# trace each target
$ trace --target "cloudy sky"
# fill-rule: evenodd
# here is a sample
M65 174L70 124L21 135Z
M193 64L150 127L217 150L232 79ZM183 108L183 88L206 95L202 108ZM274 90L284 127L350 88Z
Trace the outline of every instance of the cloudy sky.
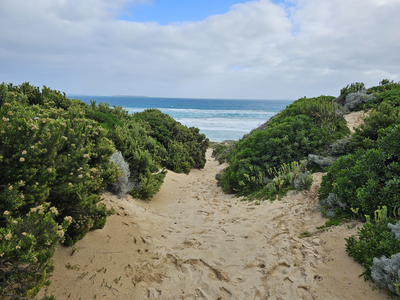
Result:
M400 0L260 0L256 1L222 0L5 0L0 2L0 82L19 84L26 81L39 86L46 86L72 94L105 95L138 95L171 97L254 99L296 99L303 96L338 95L342 87L353 82L364 82L367 86L376 85L384 78L400 81Z

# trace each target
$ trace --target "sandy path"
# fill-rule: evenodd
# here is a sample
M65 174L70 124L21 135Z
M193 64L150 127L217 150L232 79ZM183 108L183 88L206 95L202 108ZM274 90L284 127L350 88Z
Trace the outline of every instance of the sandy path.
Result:
M104 194L105 202L116 209L117 214L109 218L104 229L91 232L75 245L76 250L59 246L54 257L56 269L49 292L62 299L240 299L387 299L383 291L372 291L362 278L357 278L363 269L344 252L344 238L356 233L356 223L348 223L323 233L316 231L316 226L324 223L318 212L311 211L317 201L317 190L323 174L314 174L315 181L310 191L296 194L292 193L278 201L264 202L259 205L250 204L223 193L216 183L215 174L224 167L210 157L211 151L207 152L208 162L203 170L194 170L188 175L169 172L162 188L150 203L128 197L119 199L108 193ZM298 238L306 230L312 234L309 238Z

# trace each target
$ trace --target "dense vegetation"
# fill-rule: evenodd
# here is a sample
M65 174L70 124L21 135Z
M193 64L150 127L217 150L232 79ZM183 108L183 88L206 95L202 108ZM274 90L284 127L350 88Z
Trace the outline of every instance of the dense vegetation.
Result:
M89 105L79 100L68 99L64 94L45 87L41 89L26 83L17 86L2 83L0 90L0 297L34 297L43 285L48 284L48 276L54 269L51 258L59 241L71 245L91 230L103 227L107 217L114 212L100 203L102 190L107 187L122 197L127 192L144 199L150 199L162 185L167 169L187 173L193 168L202 168L205 163L205 152L209 145L208 139L195 128L187 128L158 110L152 109L132 115L122 108L94 101ZM364 83L354 83L343 88L337 98L326 96L311 98L300 98L259 128L231 146L216 146L213 153L221 162L226 159L229 164L216 178L225 192L244 195L250 200L276 199L290 189L301 190L311 185L311 171L326 170L319 192L321 211L334 222L344 216L366 221L356 237L347 238L346 251L364 267L364 276L373 280L380 286L400 295L400 152L400 84L384 79L380 85L366 89ZM364 123L351 135L344 118L346 110L369 110Z
M358 262L363 265L365 278L374 280L378 286L400 295L400 110L400 84L389 80L381 80L380 85L366 89L363 83L350 84L343 88L337 98L323 96L309 99L302 98L294 102L284 110L229 148L221 146L215 148L214 155L222 162L226 156L229 166L216 176L224 191L238 195L246 195L248 200L261 199L275 199L275 194L282 195L289 189L307 187L309 183L309 177L306 170L306 163L310 171L326 171L319 192L320 205L322 213L331 219L326 224L336 224L345 218L355 218L365 221L364 226L359 230L359 238L351 237L347 239L346 251ZM365 122L351 135L343 117L345 113L359 110L368 112Z
M327 169L328 173L323 179L319 193L320 204L325 215L332 218L343 216L358 218L366 222L359 232L359 238L351 237L347 239L346 250L354 259L363 265L365 278L374 280L379 286L399 295L400 277L399 269L400 265L400 236L399 232L400 182L400 85L384 79L380 85L359 92L372 95L358 107L369 110L369 115L365 120L365 124L361 125L348 139L348 154L341 156Z
M209 141L204 134L200 134L198 128L193 127L189 128L180 124L168 115L156 109L149 109L143 112L134 114L134 119L139 122L140 122L149 128L149 135L157 140L158 143L166 149L166 153L161 162L162 166L179 173L182 172L188 174L192 168L203 168L206 162L205 153L209 146Z
M270 193L269 183L274 177L279 180L277 169L284 165L305 159L308 155L322 150L330 144L348 134L349 130L343 117L343 110L333 105L332 101L334 97L321 96L316 98L302 98L294 102L267 123L266 129L255 132L246 138L237 142L234 149L228 153L226 157L229 165L219 177L219 183L225 192L234 193L238 195L247 195L264 190L266 194Z
M71 246L90 230L101 228L105 225L106 219L114 211L100 203L103 190L111 187L121 195L128 192L137 197L149 199L158 191L162 184L167 168L175 171L188 173L191 168L202 168L205 163L205 153L209 141L195 128L187 128L159 111L149 110L134 116L119 107L110 108L108 104L92 102L88 105L79 100L68 99L64 94L45 87L41 89L25 83L18 86L2 83L0 90L0 297L34 297L44 284L48 284L48 276L54 269L51 258L59 241Z

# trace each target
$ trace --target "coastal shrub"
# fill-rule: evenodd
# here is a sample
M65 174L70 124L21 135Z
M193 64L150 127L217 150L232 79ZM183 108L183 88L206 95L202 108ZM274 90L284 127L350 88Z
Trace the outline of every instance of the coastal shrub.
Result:
M9 211L13 217L26 214L31 208L49 202L56 207L59 213L57 220L67 216L79 219L82 214L89 218L93 217L91 229L99 228L105 221L105 217L99 221L99 210L104 212L104 208L98 206L103 188L110 182L115 181L119 174L118 170L109 162L109 158L114 151L112 142L106 138L106 132L95 121L85 118L80 106L72 105L66 110L56 107L54 101L48 101L44 97L42 106L36 105L29 105L26 94L7 92L6 101L0 109L0 169L2 170L0 178L0 211ZM75 242L77 237L73 235L75 226L71 225L66 233L67 243ZM19 198L11 197L16 194ZM80 223L81 228L86 226Z
M378 207L374 212L373 219L368 215L366 215L366 221L361 229L358 229L358 240L353 235L346 240L346 250L354 259L362 264L364 268L364 272L363 274L367 279L371 279L371 268L375 258L379 258L385 256L390 258L394 254L399 253L400 241L390 229L394 226L393 222L397 223L397 220L388 216L388 210L386 206ZM351 209L358 215L358 210Z
M355 128L355 132L352 137L350 144L353 149L361 148L368 149L377 148L378 132L381 128L386 128L391 125L400 123L400 107L394 107L390 104L386 102L382 102L377 108L376 110L372 110L369 114L369 116L364 119L364 124L362 124L357 128Z
M0 229L0 298L4 299L5 297L23 299L20 297L30 298L36 295L44 284L48 284L48 278L54 268L51 258L59 242L63 242L65 233L72 219L68 216L64 218L60 224L54 220L58 214L57 208L53 207L49 208L49 204L45 203L36 207L32 207L26 216L13 218L9 211L4 211L0 221L4 224Z
M193 158L191 157L184 144L174 141L169 141L168 146L168 154L165 160L164 165L167 169L173 170L178 173L182 172L189 175L190 170L195 163Z
M333 218L340 214L344 213L345 212L350 209L350 205L348 203L342 202L340 200L336 194L334 193L329 193L327 197L319 201L319 208L322 208L322 211L323 215L329 218Z
M399 221L395 224L388 223L388 229L389 227L391 231L396 239L400 239L400 223Z
M268 171L269 177L262 178L264 186L261 190L254 192L245 199L251 201L256 199L259 200L275 199L276 197L280 198L285 195L287 191L295 189L297 191L307 189L311 186L313 179L309 171L307 171L307 161L306 160L299 162L292 162L289 164L284 164L277 168L272 168ZM245 176L247 182L242 182L239 184L244 185L249 182L257 180L255 177Z
M400 83L397 83L392 80L384 79L379 83L379 85L378 86L374 86L368 89L367 92L370 93L376 93L378 94L386 91L398 89L400 88Z
M400 279L399 266L400 268L400 241L398 233L400 222L388 216L388 211L386 206L376 209L372 221L370 216L366 216L366 222L361 229L358 229L358 239L353 236L346 239L346 250L351 257L356 261L362 264L364 271L360 276L364 276L367 279L372 279L379 287L388 289L392 292L400 295L399 287ZM392 225L393 221L396 225ZM359 212L353 209L357 213Z
M145 199L149 199L158 191L162 184L166 173L165 169L160 172L162 157L165 157L165 148L160 145L154 138L150 137L145 129L133 120L124 123L123 127L118 125L115 129L115 133L114 140L116 147L121 153L125 161L129 164L130 176L130 181L134 183L134 187L130 192L132 196Z
M227 159L229 166L221 175L220 184L225 192L234 193L242 196L263 188L268 169L278 167L283 164L304 159L310 154L321 150L334 141L350 133L342 114L336 114L337 108L331 104L333 97L320 96L320 97L308 99L302 98L293 103L275 117L264 131L258 131L244 140L238 141L235 145L235 150L229 152ZM246 182L246 176L259 178L242 186L241 182Z
M365 110L378 107L380 103L385 102L389 104L394 107L400 106L400 83L392 83L388 84L382 85L372 87L367 90L367 93L374 95L374 97L366 101L361 107Z
M345 100L346 96L351 93L356 93L365 90L365 84L361 82L355 82L357 83L352 83L341 89L339 98L343 100ZM340 104L340 101L336 101L339 102Z
M209 146L209 141L204 134L200 134L198 128L193 127L189 128L181 124L169 116L156 109L148 109L142 112L134 114L135 120L140 123L146 128L149 128L149 135L157 140L158 143L166 149L165 157L162 156L161 165L177 172L183 172L187 173L192 168L203 168L206 162L205 153ZM175 157L178 150L183 157L178 161ZM183 146L178 146L177 142L182 145Z
M353 259L362 265L365 271L361 275L367 279L371 279L371 268L374 263L374 258L380 258L383 256L389 258L400 252L400 240L395 238L386 224L396 222L397 220L391 218L387 218L382 222L368 222L364 223L362 228L358 230L358 239L352 236L346 239L346 250Z
M308 98L304 97L297 100L288 106L270 121L273 123L279 122L283 119L287 117L294 117L299 115L303 115L307 116L313 120L317 124L323 124L329 127L333 127L334 132L336 129L343 130L347 132L347 127L343 121L343 116L345 112L345 108L333 103L334 97L321 95L321 96L312 98Z
M378 131L379 137L377 143L378 148L366 150L360 149L356 153L340 157L328 170L327 175L323 177L319 194L320 204L327 210L336 209L326 201L330 193L334 193L336 198L342 203L348 207L358 208L361 215L372 215L378 206L386 206L390 212L394 213L396 208L400 207L400 179L399 175L400 169L400 125L395 124L387 128L382 128Z
M26 96L27 104L32 105L44 105L45 100L48 102L52 101L55 107L60 108L67 110L70 106L72 101L66 97L66 94L56 90L53 90L45 86L41 89L38 87L30 85L29 82L25 82L17 86L12 84L13 83L6 84L3 82L0 86L0 90L5 90L8 92L18 94L22 94ZM83 102L79 101L80 102L83 104Z
M213 157L221 164L226 161L226 155L230 148L231 147L225 144L217 144L213 147L212 156Z
M345 155L350 153L353 151L351 146L351 142L353 138L352 136L347 136L345 137L337 140L331 144L330 143L329 147L320 152L322 154L326 156L332 156L336 157Z
M97 106L96 100L90 100L91 104L90 105L85 105L85 115L90 118L98 122L98 124L108 131L108 138L113 139L115 134L115 130L116 126L122 126L124 121L129 117L125 116L119 118L116 116L120 111L116 112L115 108L110 108L108 103L102 103L100 102Z
M336 213L341 213L342 209L338 209L341 205L331 205L332 202L327 200L331 193L335 194L336 199L341 202L344 208L358 208L361 216L373 214L377 207L385 205L391 212L396 207L400 207L400 179L398 175L400 170L399 162L388 159L387 155L379 149L372 149L368 150L360 150L353 154L340 157L332 166L328 168L328 174L323 178L319 192L320 203L324 211L330 211L329 215L332 215L332 210L336 210Z

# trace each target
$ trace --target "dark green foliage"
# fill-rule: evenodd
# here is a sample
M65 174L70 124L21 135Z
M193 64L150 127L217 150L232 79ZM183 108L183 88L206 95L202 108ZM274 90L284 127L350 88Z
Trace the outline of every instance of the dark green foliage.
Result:
M378 93L378 94L386 91L395 90L400 88L400 84L398 83L393 83L395 82L391 81L392 82L386 81L388 83L383 83L383 85L381 80L380 85L372 87L368 89L367 88L367 93Z
M386 128L392 124L396 124L400 122L400 107L394 107L390 104L385 101L380 104L375 111L374 108L370 113L368 117L365 118L365 124L360 125L358 128L355 128L355 132L351 141L350 146L354 149L361 148L366 149L377 148L378 132L381 128Z
M106 133L96 122L85 118L79 107L70 106L68 110L53 107L56 103L43 99L43 109L36 105L28 105L24 94L17 94L9 92L5 103L0 110L1 119L0 124L0 167L2 171L0 179L0 210L9 210L13 216L25 214L31 207L42 204L46 201L57 207L61 217L68 215L74 215L74 211L86 210L88 214L97 210L97 203L101 200L100 195L108 182L115 180L118 175L116 168L109 162L109 158L114 151L112 142L105 137ZM11 200L9 193L17 193L20 200Z
M342 88L340 92L340 98L345 99L348 94L357 92L361 91L365 89L365 84L361 82L357 82L346 86L347 87Z
M217 144L213 146L212 157L215 157L219 155L225 150L229 148L229 146L224 144Z
M100 195L107 184L115 180L120 174L114 165L108 161L114 150L113 144L106 136L106 131L93 120L86 118L80 101L71 101L59 92L53 91L45 87L41 90L26 83L18 87L2 84L0 90L3 102L0 111L0 213L10 218L6 223L4 219L0 224L0 229L5 235L0 241L2 265L4 273L0 275L1 293L10 293L16 296L34 296L46 281L48 276L53 269L50 258L53 254L55 245L65 236L69 245L81 238L90 230L103 227L107 216L113 212L97 202L101 200ZM25 238L30 240L29 247L24 244ZM51 214L46 212L46 208L51 205ZM5 238L8 234L19 239ZM63 223L74 223L67 228Z
M143 120L136 119L120 107L110 108L107 103L97 105L93 100L90 106L79 100L66 99L65 94L44 87L40 89L25 83L18 86L2 83L0 90L0 216L0 248L0 295L12 295L18 297L30 297L36 295L42 285L47 283L47 277L53 270L51 259L56 244L65 238L66 245L71 245L84 236L91 230L104 227L107 217L115 211L100 203L103 190L110 182L114 182L121 174L115 164L110 162L110 157L115 151L114 142L129 164L130 178L131 182L126 178L127 184L135 188L130 192L136 197L148 199L160 189L166 173L162 168L162 163L178 171L189 172L190 168L204 166L208 139L199 133L199 129L182 126L168 116L156 112L154 116L161 121L159 130ZM150 130L168 135L167 147L148 134ZM51 214L45 211L51 204Z
M62 221L59 225L54 219L58 213L55 207L49 208L49 204L45 204L32 208L24 217L13 218L9 211L4 211L1 218L3 223L8 226L0 228L0 296L3 300L5 295L20 296L31 298L37 294L42 286L47 283L47 277L54 269L51 258L54 254L55 248L59 242L64 240L64 233L70 223L69 219Z
M173 171L189 173L191 168L203 168L206 162L205 153L209 145L209 141L204 134L200 134L198 128L191 127L191 128L184 126L169 116L156 109L148 109L143 112L134 114L134 119L145 127L149 129L149 135L157 140L159 144L163 146L166 150L166 154L161 161L161 165Z
M60 91L52 90L44 85L42 89L41 88L30 85L29 82L25 82L20 85L16 86L11 83L6 85L5 83L1 84L7 89L8 92L13 92L17 94L23 94L27 97L27 101L29 105L34 105L36 104L41 106L44 105L45 99L47 102L52 101L55 107L60 108L67 110L71 104L71 100L66 97L65 93L61 93ZM80 103L84 104L83 102Z
M90 209L80 209L70 210L69 212L72 218L72 223L68 229L68 234L66 235L65 244L66 246L70 246L74 244L79 240L83 238L90 230L97 229L102 229L105 225L107 217L115 213L114 208L108 209L105 204L98 204L100 205L94 206Z
M379 148L384 152L390 162L396 162L400 161L400 124L394 124L386 128L382 128L378 131L379 135L378 144Z
M343 119L343 112L338 106L333 104L332 100L336 99L331 96L325 96L321 95L321 96L314 98L308 98L304 97L297 100L288 106L274 118L271 120L271 124L287 117L292 117L300 115L305 115L311 118L315 123L322 124L326 124L335 123L335 121Z
M322 202L328 197L330 193L334 193L339 201L355 209L358 208L361 216L366 215L372 215L378 206L386 206L391 213L396 207L400 207L400 125L393 125L385 129L383 128L378 131L379 137L377 144L378 149L359 150L354 154L343 156L338 159L328 170L328 174L323 179L319 193L319 198Z
M245 200L253 201L254 200L274 200L277 196L279 200L283 196L290 190L301 191L299 190L309 189L313 181L312 176L308 170L307 172L307 161L301 161L300 163L296 162L292 162L289 164L283 164L278 169L274 168L267 171L271 178L265 177L263 183L263 188L250 194ZM255 177L251 177L245 174L246 181L239 183L244 186L257 179Z
M400 180L398 175L400 171L400 166L398 161L389 160L384 152L378 149L371 149L369 150L360 150L353 154L341 157L328 169L328 173L323 179L319 193L319 197L322 206L325 206L324 200L327 199L330 193L334 193L339 201L349 207L358 208L361 216L373 214L377 207L385 205L391 212L396 207L400 207ZM335 213L342 213L347 211L338 211ZM328 210L332 207L324 207Z
M112 115L98 111L95 111L91 117L91 118L99 122L102 127L107 130L112 131L115 129L115 126L121 126L124 124Z
M110 108L108 103L100 103L96 106L96 100L91 100L90 106L86 105L84 106L85 110L86 116L98 122L104 129L108 130L108 136L110 139L114 139L115 131L116 126L123 126L124 120L129 119L128 116L123 116L125 117L120 118L116 116L120 111L120 109L116 110L112 108Z
M359 262L363 267L365 271L359 276L365 276L366 280L371 278L371 267L372 267L374 258L380 258L385 255L389 259L392 255L400 252L400 239L395 239L393 235L388 227L388 223L396 223L397 219L388 218L380 222L366 222L361 229L358 230L359 238L357 239L353 236L346 239L346 250L349 255L353 257L355 261Z
M385 91L381 93L380 93L376 96L377 100L378 103L383 102L385 102L396 108L400 106L400 85L396 85L396 89L393 88L393 89Z
M264 187L269 168L277 168L283 164L304 159L311 153L319 152L332 142L349 133L346 123L337 107L331 104L333 97L320 96L316 98L301 98L290 105L269 122L267 128L263 131L257 131L246 139L235 143L235 150L228 152L227 159L230 165L221 175L219 183L225 192L236 193L240 195L246 195L254 192ZM246 176L257 179L242 185L246 180Z
M158 191L162 184L166 171L156 174L161 168L160 162L161 158L165 156L165 148L158 144L155 139L150 137L145 129L132 120L128 122L125 122L123 126L116 126L114 140L117 148L122 154L124 158L129 165L131 174L130 180L134 182L137 187L131 191L131 194L136 197L147 199L154 195Z
M394 82L393 80L385 79L384 79L378 83L380 84L378 85L382 86L390 84L393 84Z
M396 107L400 106L400 83L389 83L391 84L382 85L369 88L366 92L375 95L375 98L370 99L366 101L362 107L364 110L372 108L377 108L381 102L388 102L391 106Z
M230 148L231 147L225 144L217 144L213 146L213 148L212 157L216 157L214 158L220 162L218 163L222 163L226 161L226 155Z

